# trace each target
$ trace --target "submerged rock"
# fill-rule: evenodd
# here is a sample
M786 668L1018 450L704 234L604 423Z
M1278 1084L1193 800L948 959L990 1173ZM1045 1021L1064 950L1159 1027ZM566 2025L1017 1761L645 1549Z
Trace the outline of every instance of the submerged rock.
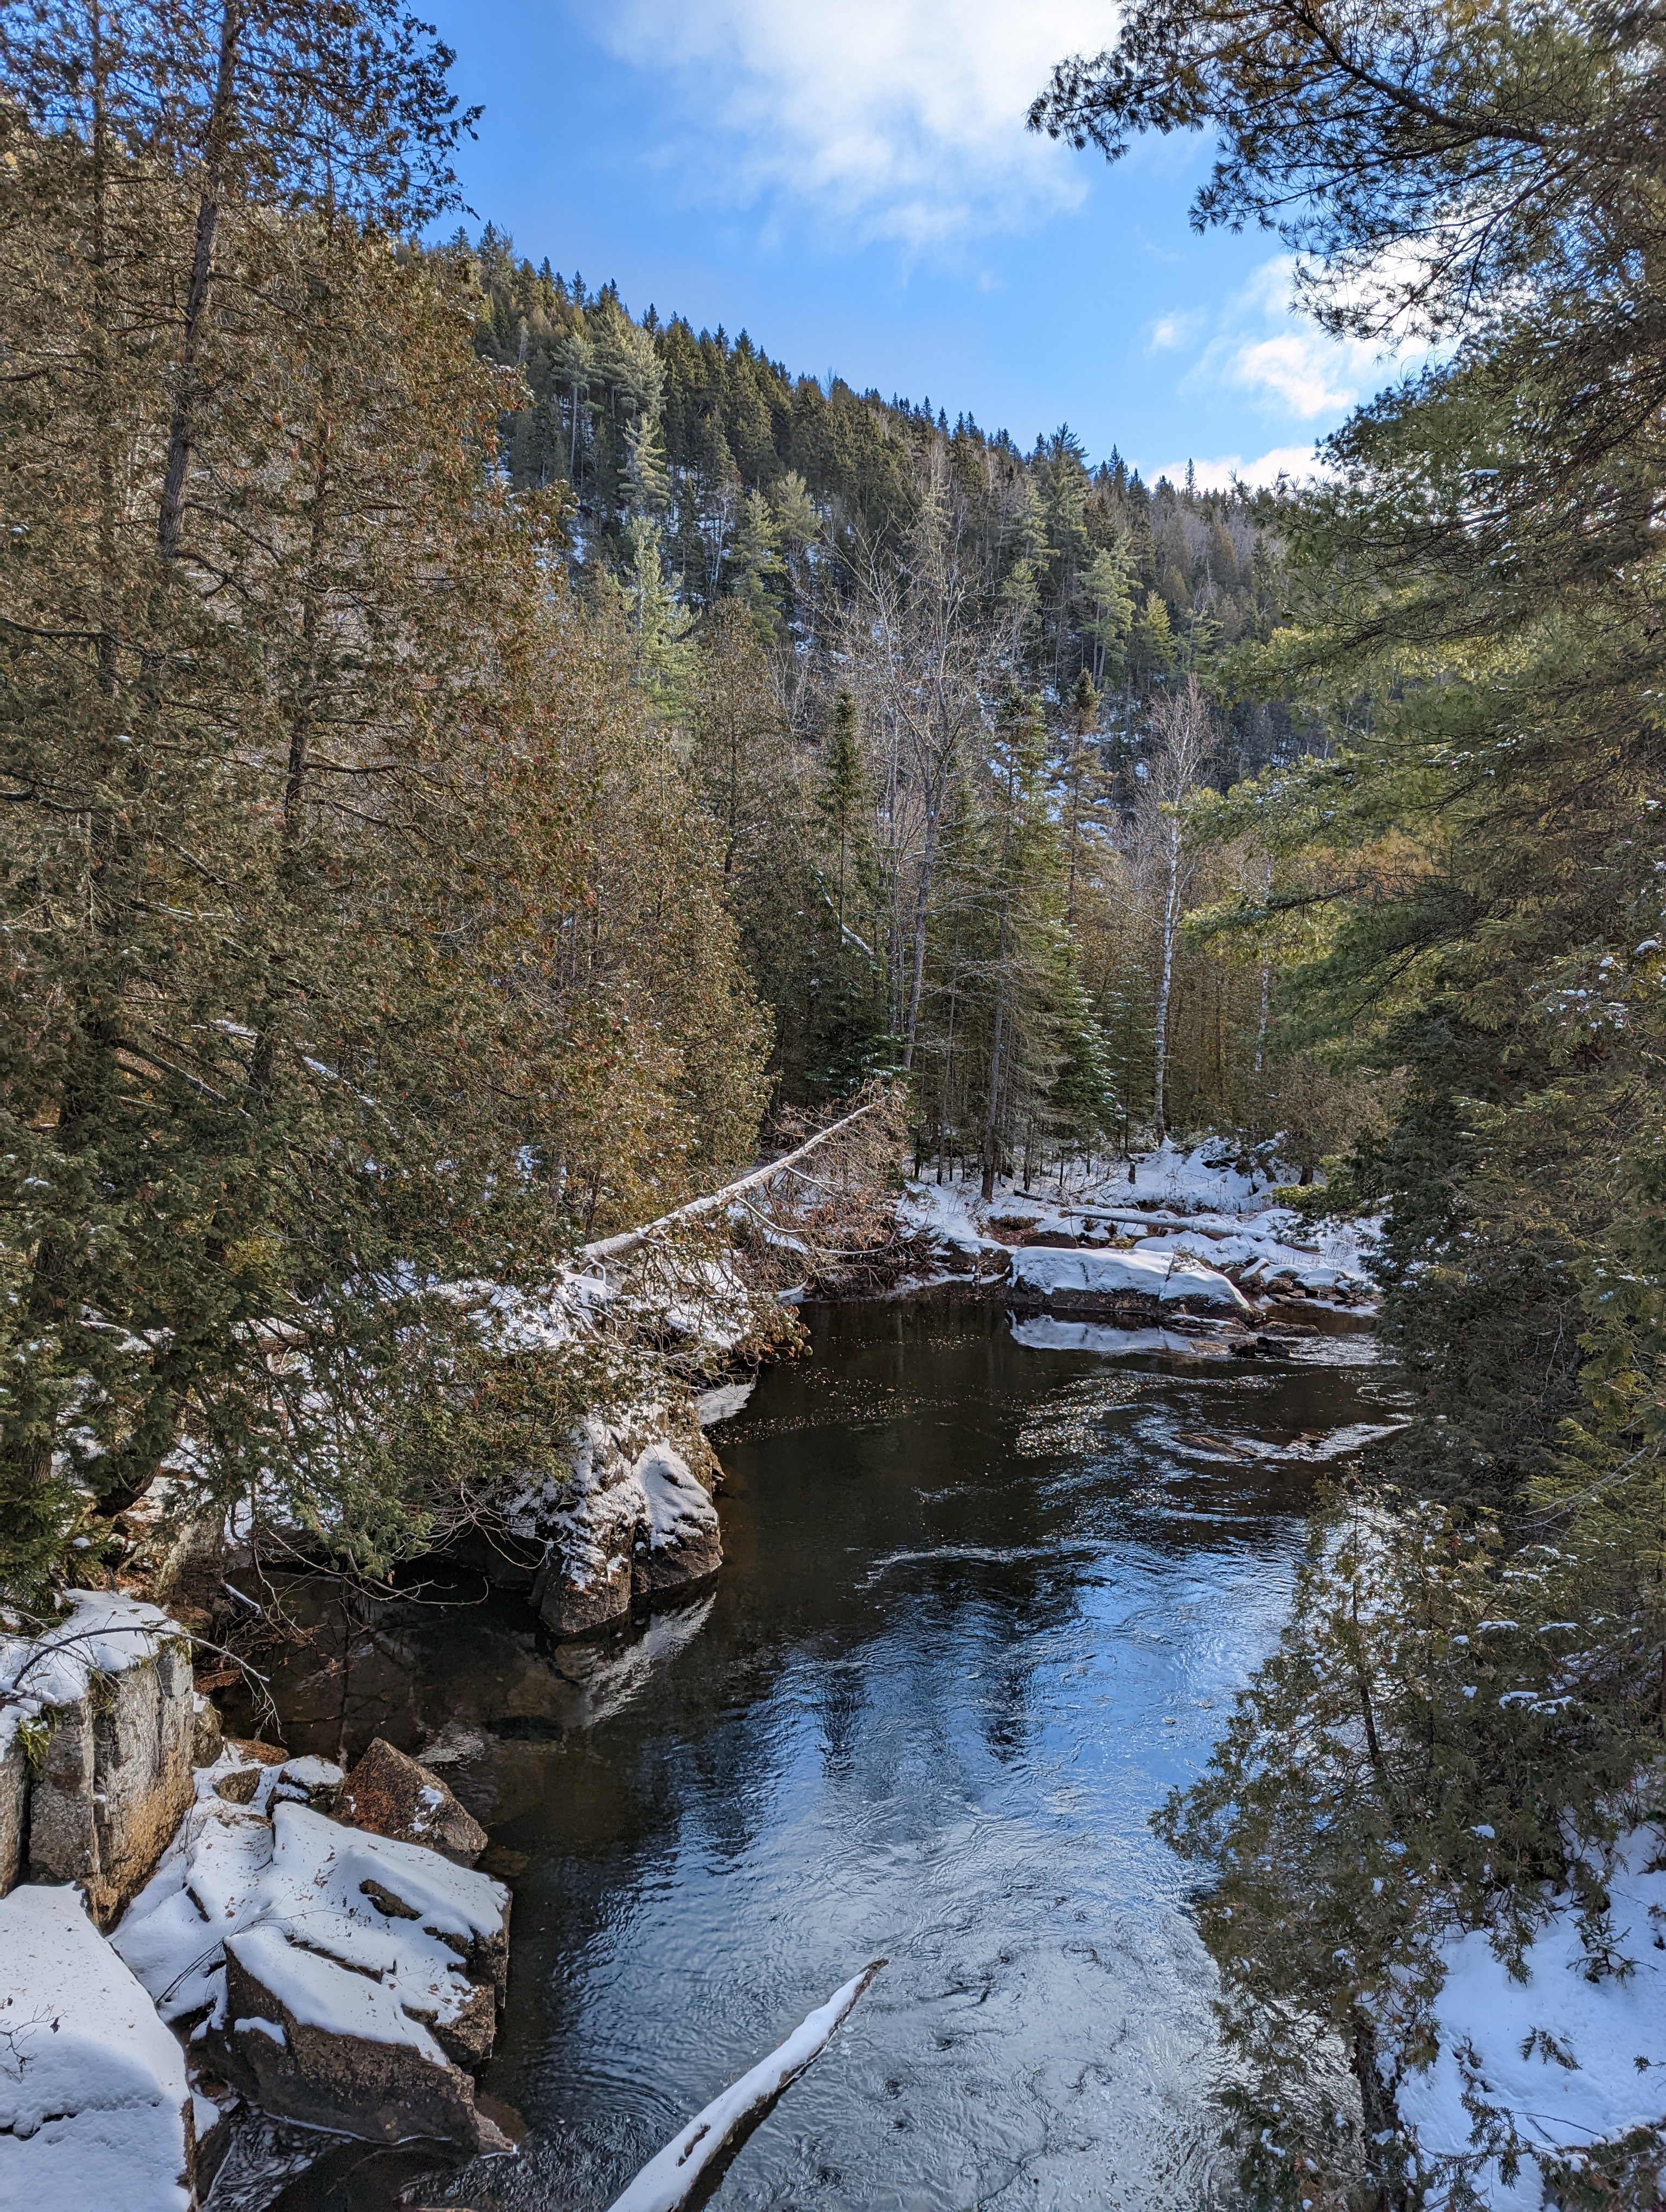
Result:
M83 1894L75 1887L29 1885L0 1899L0 2031L9 2062L0 2067L0 2203L36 2212L186 2212L195 2206L193 2115L183 2051L158 2017L149 1995L89 1919Z
M366 1831L429 1847L460 1866L472 1867L487 1844L487 1834L439 1776L379 1737L374 1740L342 1784L337 1808L341 1818Z

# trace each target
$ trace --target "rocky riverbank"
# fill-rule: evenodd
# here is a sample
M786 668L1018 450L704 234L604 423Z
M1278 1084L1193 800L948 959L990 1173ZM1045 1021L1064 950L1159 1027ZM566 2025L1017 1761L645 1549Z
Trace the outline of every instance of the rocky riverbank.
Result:
M347 1776L330 1762L255 1741L222 1743L214 1709L192 1689L190 1632L154 1607L124 1593L75 1592L55 1628L0 1644L0 1731L6 1855L0 1887L0 2201L56 2212L121 2204L125 2212L192 2212L208 2187L240 2112L251 2110L376 2142L419 2137L506 2153L510 2142L476 2104L472 2078L494 2042L508 1972L508 1890L473 1867L487 1838L439 1776L378 1740Z

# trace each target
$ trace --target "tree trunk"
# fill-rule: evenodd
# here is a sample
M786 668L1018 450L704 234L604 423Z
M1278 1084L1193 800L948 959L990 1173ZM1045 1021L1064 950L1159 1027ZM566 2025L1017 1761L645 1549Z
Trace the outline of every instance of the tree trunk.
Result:
M1006 1006L1005 986L1008 932L1007 904L1003 900L996 968L996 991L988 1090L982 1146L982 1197L986 1203L992 1200L999 1161L999 1101L1002 1078Z
M216 87L204 141L204 173L197 216L193 253L157 526L157 547L165 561L177 557L194 429L192 419L198 356L207 317L221 197L226 183L225 167L231 142L238 46L245 21L241 0L224 0Z
M911 1069L922 994L927 933L939 821L939 808L934 802L927 816L914 920L913 963L907 1014L903 1065L905 1072Z
M1155 1018L1153 1123L1155 1141L1160 1147L1167 1135L1166 1085L1169 1045L1168 1036L1174 953L1179 920L1180 890L1180 830L1177 822L1170 821L1168 827L1167 872L1161 943L1161 958Z
M1261 960L1259 975L1260 992L1257 1027L1253 1071L1259 1076L1263 1071L1265 1043L1268 1023L1270 987L1270 962L1265 957ZM1264 902L1270 899L1273 870L1271 859L1266 862L1264 885Z

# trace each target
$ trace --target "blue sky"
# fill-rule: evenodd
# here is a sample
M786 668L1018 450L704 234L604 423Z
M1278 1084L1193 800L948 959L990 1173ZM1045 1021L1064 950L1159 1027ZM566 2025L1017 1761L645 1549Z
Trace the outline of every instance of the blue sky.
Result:
M1008 428L1023 444L1067 421L1097 459L1115 446L1151 477L1194 460L1207 482L1304 466L1319 436L1389 374L1365 347L1333 343L1288 311L1290 268L1267 234L1195 236L1186 208L1207 162L1202 144L1151 141L1116 167L1025 133L1024 112L1057 57L1104 44L1116 16L1088 0L446 0L431 12L458 56L456 88L486 111L459 167L471 206L512 233L518 250L595 285L613 276L628 304L751 335L794 372L827 372Z

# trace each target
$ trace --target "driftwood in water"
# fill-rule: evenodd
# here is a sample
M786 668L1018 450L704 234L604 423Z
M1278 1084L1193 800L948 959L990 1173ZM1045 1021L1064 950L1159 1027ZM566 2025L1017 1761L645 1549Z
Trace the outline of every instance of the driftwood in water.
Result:
M705 2107L648 2164L611 2207L610 2212L692 2212L708 2201L737 2152L790 2085L825 2046L885 1961L876 1960L808 2017L780 2047Z

